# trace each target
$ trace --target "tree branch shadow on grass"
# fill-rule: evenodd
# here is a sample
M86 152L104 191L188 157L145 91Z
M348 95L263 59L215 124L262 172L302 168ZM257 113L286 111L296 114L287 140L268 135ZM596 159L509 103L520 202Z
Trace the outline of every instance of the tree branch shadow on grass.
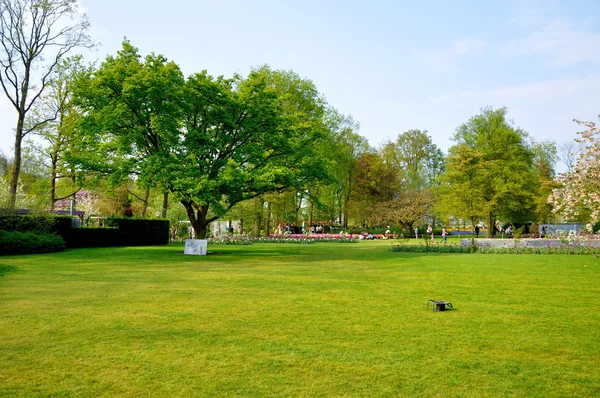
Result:
M4 276L9 273L18 271L18 269L16 266L8 265L0 265L0 276Z

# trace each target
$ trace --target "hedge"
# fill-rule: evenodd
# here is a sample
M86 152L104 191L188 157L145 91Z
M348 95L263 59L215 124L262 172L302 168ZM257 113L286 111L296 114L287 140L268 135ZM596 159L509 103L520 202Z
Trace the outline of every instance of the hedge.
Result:
M101 247L125 246L120 231L116 228L85 228L71 228L65 236L66 244L68 248L78 248Z
M128 218L112 218L107 220L107 224L110 228L71 228L65 238L68 248L98 247L129 246L140 246L165 245L169 243L169 222L165 220L133 219Z
M107 225L113 227L117 227L120 232L123 245L128 246L165 245L169 243L169 220L144 219L124 218L111 218L107 220Z
M0 230L15 232L29 232L39 234L55 234L62 237L68 248L98 247L164 245L169 244L169 224L167 220L120 218L110 218L107 224L113 228L71 228L71 217L48 214L23 214L7 213L0 215Z
M0 230L0 255L34 254L43 253L49 253L61 251L65 249L65 242L63 238L54 234L31 232L12 232Z

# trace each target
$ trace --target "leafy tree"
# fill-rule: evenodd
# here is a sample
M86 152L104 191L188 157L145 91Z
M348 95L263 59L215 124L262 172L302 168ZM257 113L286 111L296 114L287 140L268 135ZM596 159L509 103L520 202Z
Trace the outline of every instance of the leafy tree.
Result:
M484 179L488 177L484 154L466 144L453 146L450 150L444 174L440 178L440 185L435 188L437 200L435 204L436 212L440 214L450 215L470 221L473 237L475 225L489 214L491 210L491 203L485 199L485 190L486 184Z
M412 129L400 134L395 142L386 144L386 149L391 152L391 158L396 168L403 174L402 179L402 188L408 190L422 190L428 187L443 166L443 154L439 148L434 144L430 136L427 135L427 131L416 130Z
M136 48L125 42L117 57L109 57L89 79L83 82L78 93L81 105L87 113L82 125L88 143L94 150L81 165L110 173L112 179L133 174L142 185L166 187L184 207L198 237L205 237L209 223L222 216L237 203L289 187L302 187L324 176L324 170L310 153L320 138L321 132L304 123L300 115L302 107L297 107L297 112L284 111L291 99L278 96L269 69L252 71L247 78L212 78L206 71L194 74L185 80L176 64L152 53L142 62Z
M572 172L563 173L556 180L561 186L553 190L549 200L553 207L553 212L568 217L577 217L586 212L589 223L587 227L590 231L592 226L600 220L600 131L594 122L575 121L586 129L578 133L579 137L575 140L580 147L577 161Z
M478 181L482 197L488 204L488 212L486 218L488 229L488 238L493 235L493 226L497 218L504 218L516 222L524 223L533 217L535 186L535 176L533 172L532 163L533 156L525 141L527 134L523 131L514 127L511 121L506 118L507 111L505 107L499 109L483 108L481 114L475 116L457 129L454 139L457 145L467 145L481 156L481 177Z
M63 59L58 64L49 82L48 87L43 96L36 104L32 110L32 123L38 126L36 132L48 145L43 151L46 158L49 175L49 204L50 210L54 209L54 205L57 201L70 196L74 199L74 195L80 188L75 179L75 171L71 163L67 160L66 155L68 151L75 152L80 145L75 129L80 118L81 114L72 102L73 90L74 83L78 75L88 72L82 64L82 59L79 55L75 57ZM57 196L57 190L61 187L61 194Z
M331 174L335 180L326 191L330 192L333 196L334 202L332 208L336 209L337 213L336 217L326 217L330 219L338 218L342 223L342 228L347 229L350 216L350 202L356 188L355 181L358 170L360 156L370 150L367 140L358 134L359 125L352 117L340 114L337 110L330 108L327 113L326 124L329 131L328 141L322 147L322 152L318 155L323 162L327 162Z
M386 220L399 223L404 229L410 229L416 221L427 215L432 203L433 192L430 188L436 177L443 169L444 159L442 151L432 142L426 131L416 130L410 130L400 134L395 142L388 142L380 150L383 163L391 171L393 183L392 193L382 200L376 207L375 219L380 219L380 223Z
M77 47L89 47L91 43L88 35L89 25L85 15L77 17L77 0L0 0L0 38L1 46L0 57L0 83L6 95L16 110L18 115L15 136L13 166L11 174L8 205L14 208L21 166L22 142L26 135L51 118L26 127L26 119L29 112L48 86L52 75L60 61L68 52ZM78 20L73 25L65 25L66 21L74 19Z
M416 222L422 219L427 213L432 204L431 192L427 190L422 191L411 190L403 192L398 192L393 199L378 203L375 207L371 221L377 224L394 223L400 225L403 230L410 230Z
M535 212L538 222L542 221L548 223L552 212L553 206L547 201L554 188L557 188L557 184L554 180L555 175L554 166L558 159L556 144L552 141L545 141L537 142L533 141L530 146L533 157L533 171L535 175L536 184L535 199Z

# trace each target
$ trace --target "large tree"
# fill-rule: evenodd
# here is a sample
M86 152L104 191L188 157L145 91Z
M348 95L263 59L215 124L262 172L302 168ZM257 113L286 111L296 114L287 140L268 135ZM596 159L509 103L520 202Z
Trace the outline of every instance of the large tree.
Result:
M166 187L184 207L198 237L205 237L209 223L223 215L237 203L289 187L302 187L323 176L323 170L311 152L320 138L321 131L316 130L312 123L306 124L297 112L286 111L290 98L278 95L271 71L267 69L254 70L248 77L213 78L205 71L184 79L178 67L161 56L151 54L142 61L137 49L127 42L116 57L109 57L91 77L82 83L79 93L81 106L88 112L82 127L94 152L87 157L87 164L116 176L133 175L142 185Z
M505 107L495 110L491 108L484 108L480 114L473 117L466 123L457 128L454 140L458 145L466 145L481 156L481 165L479 182L482 199L487 202L488 210L486 217L488 229L488 237L493 235L493 226L498 217L513 222L523 223L530 220L534 215L535 176L532 163L533 155L526 142L527 134L523 131L514 127L512 122L507 119L507 111Z
M444 174L439 179L440 184L434 189L437 193L435 207L437 213L470 221L473 237L475 225L489 214L491 203L485 199L485 183L484 179L488 177L486 170L486 165L483 153L477 151L471 147L465 144L453 146L450 150L447 160Z
M85 16L78 14L77 0L0 0L0 83L7 97L17 111L17 122L15 133L13 166L10 180L9 205L14 208L21 165L22 142L25 136L47 121L54 119L57 115L52 115L46 120L40 120L26 127L27 115L49 84L52 75L60 61L68 52L77 47L86 47L92 45L88 34L89 24ZM75 21L71 25L68 21Z
M63 59L57 67L42 98L32 110L29 120L38 127L36 134L42 138L48 145L42 150L46 160L49 173L49 196L48 201L50 210L54 209L55 202L70 196L74 199L74 195L80 188L76 183L74 169L66 157L67 151L76 152L80 144L75 133L75 129L81 115L79 111L72 103L73 87L78 75L86 73L87 68L83 66L81 56ZM41 121L47 121L44 123L37 123Z

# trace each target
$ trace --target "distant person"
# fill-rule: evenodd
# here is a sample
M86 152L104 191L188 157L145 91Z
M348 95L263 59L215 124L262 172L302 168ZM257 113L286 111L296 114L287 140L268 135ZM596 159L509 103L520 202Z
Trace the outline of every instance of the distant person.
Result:
M447 241L447 232L445 227L443 227L442 230L442 241L445 242Z
M547 232L546 231L546 226L542 226L541 233L541 237L544 238L545 238Z
M480 230L479 226L477 226L479 225L475 226L475 232L477 239L480 231Z
M427 233L427 234L431 236L431 239L433 242L434 238L433 230L430 224L428 224Z
M385 238L388 239L389 239L391 234L390 227L391 226L388 226L386 231L385 232Z
M418 227L415 227L415 231L414 229L416 237L418 240L419 235L418 237Z

